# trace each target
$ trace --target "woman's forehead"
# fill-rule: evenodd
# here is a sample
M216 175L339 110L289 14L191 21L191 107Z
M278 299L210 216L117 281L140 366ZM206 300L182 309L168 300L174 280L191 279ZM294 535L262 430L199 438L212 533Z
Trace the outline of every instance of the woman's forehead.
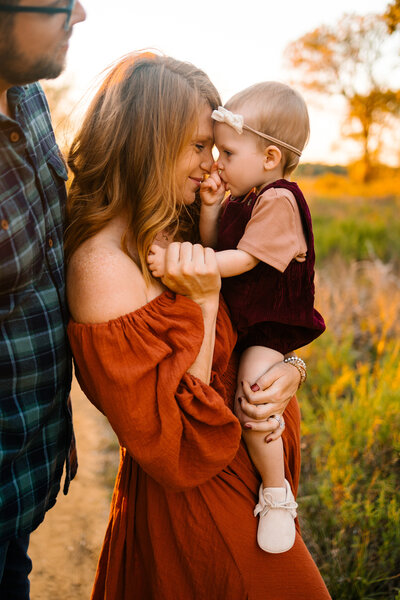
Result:
M213 141L214 136L213 129L213 121L211 117L212 111L211 107L208 105L204 105L199 114L198 124L196 132L196 138L200 139L200 138L204 141Z

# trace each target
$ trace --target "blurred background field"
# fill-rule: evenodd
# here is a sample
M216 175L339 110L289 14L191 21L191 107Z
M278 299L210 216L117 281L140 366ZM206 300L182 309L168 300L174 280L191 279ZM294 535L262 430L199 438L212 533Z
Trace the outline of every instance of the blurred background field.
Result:
M300 521L305 539L335 600L400 599L400 259L400 180L396 171L368 184L357 183L344 174L336 174L329 171L314 177L307 176L300 182L309 199L313 217L317 259L317 305L327 321L327 331L317 340L299 352L309 365L309 379L299 394L303 417L302 436L302 473L300 495Z
M117 34L129 50L140 47L160 47L178 58L191 61L207 71L225 98L258 80L273 78L292 83L303 92L311 112L311 141L304 157L311 162L301 165L294 174L310 204L313 219L317 262L316 304L328 324L322 337L298 352L308 363L309 379L298 394L302 412L302 475L299 495L301 531L334 600L400 600L400 121L400 0L377 0L373 2L315 3L313 8L284 0L271 11L267 2L243 13L252 23L247 28L252 40L232 47L224 63L226 37L220 34L218 18L208 63L206 48L192 34L193 17L180 9L178 0L167 3L155 2L165 12L161 29L168 34L168 42L139 37L155 28L144 26L145 8L138 19L131 19L133 9L129 0L116 0L120 11L95 10L74 36L76 45L75 69L46 87L60 147L67 153L73 131L81 117L70 114L75 101L71 92L71 74L87 78L82 48L91 40L92 57L101 58L104 47L114 52L115 43L104 44L104 32ZM87 409L83 395L75 387L73 399L82 467L68 497L61 499L35 534L34 564L43 565L32 574L33 597L41 600L88 599L106 523L108 505L118 460L117 446L106 422ZM279 50L271 59L271 36L254 36L253 14L268 10L269 33L290 36L283 67ZM67 551L42 553L44 549L60 546L52 532L63 526L61 536L69 540ZM169 46L169 40L180 40L182 36L169 34L176 29L176 14L180 14L179 32L188 33L181 48ZM340 120L342 125L335 144L328 148L327 141ZM320 12L332 13L326 22L316 27ZM106 0L86 0L87 7L96 6ZM341 10L355 11L333 22ZM103 19L115 19L115 26L101 25ZM156 11L152 3L148 4L152 24ZM236 11L229 10L223 17L236 19ZM121 33L122 22L129 26L129 35ZM235 22L225 30L236 31ZM341 165L326 164L337 159ZM91 504L81 500L90 496ZM378 14L363 14L372 9ZM287 23L286 12L293 17Z

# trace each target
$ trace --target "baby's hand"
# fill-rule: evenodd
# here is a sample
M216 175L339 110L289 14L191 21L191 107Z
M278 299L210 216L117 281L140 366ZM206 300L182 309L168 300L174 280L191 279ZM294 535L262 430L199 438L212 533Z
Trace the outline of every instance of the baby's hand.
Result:
M165 261L166 249L159 246L154 243L150 248L149 253L147 257L147 261L149 269L154 277L160 278L164 276L165 272Z
M200 194L201 200L203 205L209 206L220 205L225 196L226 190L224 182L221 179L218 172L218 167L217 163L213 163L209 177L201 183L200 190Z

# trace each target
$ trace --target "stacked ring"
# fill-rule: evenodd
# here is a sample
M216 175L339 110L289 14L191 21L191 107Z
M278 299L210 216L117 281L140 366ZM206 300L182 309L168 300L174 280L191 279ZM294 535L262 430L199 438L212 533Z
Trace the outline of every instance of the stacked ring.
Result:
M272 418L274 419L278 422L280 430L285 428L285 422L283 416L279 415L270 415L272 416L268 418Z

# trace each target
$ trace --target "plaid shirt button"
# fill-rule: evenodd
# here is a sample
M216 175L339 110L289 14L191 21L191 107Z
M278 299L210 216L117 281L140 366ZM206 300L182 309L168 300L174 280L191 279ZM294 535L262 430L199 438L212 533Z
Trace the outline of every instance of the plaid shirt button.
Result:
M13 143L15 143L19 141L20 139L20 134L16 131L12 131L10 135L10 141Z
M6 219L2 219L4 220L1 220L1 225L2 229L7 230L8 230L9 226L9 224L7 220Z

